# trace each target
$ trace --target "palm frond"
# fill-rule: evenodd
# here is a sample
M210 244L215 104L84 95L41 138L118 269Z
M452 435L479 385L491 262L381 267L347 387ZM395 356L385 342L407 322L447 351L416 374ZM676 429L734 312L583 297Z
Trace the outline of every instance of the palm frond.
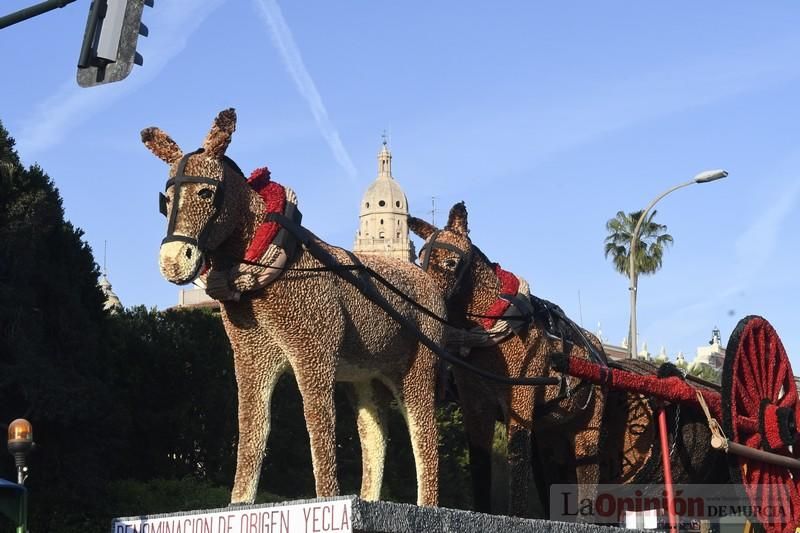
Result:
M658 210L653 210L642 223L637 244L637 251L635 261L637 273L646 275L654 273L662 267L664 250L673 244L673 237L667 233L667 226L653 221ZM631 241L635 227L643 212L642 210L629 213L618 211L614 217L606 222L606 227L608 234L604 241L604 253L606 258L611 257L615 270L628 277Z

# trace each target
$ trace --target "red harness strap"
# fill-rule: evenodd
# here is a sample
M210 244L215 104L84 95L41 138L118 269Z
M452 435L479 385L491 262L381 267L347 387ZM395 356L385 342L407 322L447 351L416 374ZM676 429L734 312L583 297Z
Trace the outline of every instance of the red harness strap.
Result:
M518 292L520 283L518 278L513 274L502 269L496 262L493 266L496 275L500 281L500 289L498 297L485 314L490 317L500 317L504 314L511 304L509 300L502 296L514 297ZM480 321L485 330L490 330L495 324L498 318L482 318Z
M253 171L247 182L263 199L268 213L283 213L286 205L285 188L279 184L270 180L270 172L266 166ZM259 225L245 253L245 261L258 261L268 248L275 238L280 228L279 223L272 221L267 221Z

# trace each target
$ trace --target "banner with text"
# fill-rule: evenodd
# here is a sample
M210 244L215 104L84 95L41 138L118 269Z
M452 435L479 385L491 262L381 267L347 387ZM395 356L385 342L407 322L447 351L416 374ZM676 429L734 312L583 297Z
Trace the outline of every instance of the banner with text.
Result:
M338 500L255 508L232 508L193 514L117 519L112 523L112 533L313 533L352 533L352 520L351 499Z

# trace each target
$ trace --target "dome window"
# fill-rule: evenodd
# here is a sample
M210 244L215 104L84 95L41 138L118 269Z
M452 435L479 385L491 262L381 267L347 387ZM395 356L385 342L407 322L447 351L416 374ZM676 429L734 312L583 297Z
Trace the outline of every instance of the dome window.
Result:
M396 207L400 208L401 206L401 205L400 201L396 201L395 203Z
M384 200L380 200L379 202L379 206L382 207L383 207L387 204L386 203Z
M369 202L366 202L365 205L366 208L369 208L370 206Z
M380 224L382 225L384 224L384 220L382 219L380 219Z

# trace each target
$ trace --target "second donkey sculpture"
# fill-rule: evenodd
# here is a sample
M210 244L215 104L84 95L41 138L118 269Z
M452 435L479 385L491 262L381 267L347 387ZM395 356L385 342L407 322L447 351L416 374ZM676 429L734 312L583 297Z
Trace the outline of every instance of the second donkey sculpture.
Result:
M550 354L566 350L573 356L604 358L600 341L587 331L567 330L561 340L550 335L547 322L556 317L546 310L553 305L532 297L520 279L491 262L469 238L467 210L463 202L452 206L446 227L441 230L421 219L409 217L409 229L425 240L420 256L422 267L435 279L447 298L448 316L461 330L453 330L457 337L462 337L461 331L473 331L477 341L461 338L456 343L471 345L470 363L492 372L510 377L545 376L550 375ZM509 515L526 515L535 461L531 455L533 432L546 433L569 435L568 446L575 463L579 501L592 496L599 478L599 442L605 395L602 389L567 378L561 388L499 385L477 378L472 374L453 367L467 433L476 505L479 511L490 512L490 465L496 413L500 408L507 427L509 479ZM512 327L498 328L506 310L513 315L507 321ZM511 322L515 316L526 320ZM535 458L547 463L548 457Z
M153 127L141 131L144 144L171 168L161 210L169 219L167 235L159 249L161 274L172 283L187 284L207 268L208 293L221 301L222 319L233 350L238 393L239 440L232 503L253 503L269 433L271 395L280 375L293 372L299 387L310 441L317 497L337 495L334 390L335 381L353 382L357 407L357 421L362 450L362 498L375 500L380 496L387 437L376 396L375 380L388 387L404 409L416 464L419 506L438 504L438 435L434 409L435 355L356 288L325 267L286 231L291 225L341 265L366 265L436 314L444 315L444 302L432 279L413 264L380 257L362 257L325 243L299 225L295 193L270 180L269 171L260 169L247 181L235 163L225 156L237 120L233 108L218 114L200 150L185 154L165 132ZM373 285L376 291L434 342L442 342L443 327L385 288ZM374 283L363 271L352 271L366 283Z

